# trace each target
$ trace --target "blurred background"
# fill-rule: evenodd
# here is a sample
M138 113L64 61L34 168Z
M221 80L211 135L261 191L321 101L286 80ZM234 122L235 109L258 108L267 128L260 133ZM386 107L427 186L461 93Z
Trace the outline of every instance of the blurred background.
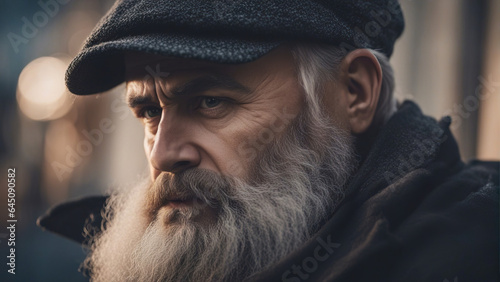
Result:
M5 184L0 193L0 232L1 264L0 281L86 281L77 270L85 255L83 249L77 244L42 231L36 227L36 219L50 207L66 200L102 193L110 187L117 187L137 182L147 169L142 146L142 128L126 107L122 85L104 94L76 98L68 93L63 83L65 69L95 25L114 2L107 0L44 0L38 1L0 0L0 182ZM453 119L452 128L461 148L462 160L467 161L477 158L492 160L500 160L500 0L400 0L406 19L406 28L402 38L397 42L392 60L396 76L396 97L401 101L407 99L416 101L425 113L436 118L449 114ZM16 168L16 275L7 275L7 253L7 168Z

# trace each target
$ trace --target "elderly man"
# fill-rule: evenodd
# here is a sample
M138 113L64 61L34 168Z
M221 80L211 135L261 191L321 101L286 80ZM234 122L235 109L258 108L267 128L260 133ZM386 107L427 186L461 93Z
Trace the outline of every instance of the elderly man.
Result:
M67 86L74 94L85 95L104 91L126 82L126 98L132 111L145 127L144 148L149 163L150 178L130 191L113 193L108 199L97 197L77 201L57 207L39 221L40 226L79 241L86 239L90 252L83 265L93 281L448 281L491 281L498 278L498 163L474 162L467 164L461 162L456 143L448 128L451 121L447 116L439 122L423 115L416 104L408 101L398 105L393 98L393 75L388 59L404 25L398 1L350 1L338 0L316 1L266 1L119 0L94 31L67 71Z

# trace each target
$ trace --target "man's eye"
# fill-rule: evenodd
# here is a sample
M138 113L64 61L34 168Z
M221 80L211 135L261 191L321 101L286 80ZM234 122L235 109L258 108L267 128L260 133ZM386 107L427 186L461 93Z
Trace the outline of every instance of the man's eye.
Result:
M161 115L161 109L153 107L149 107L145 109L144 108L142 115L144 118L149 119L156 117Z
M219 104L223 102L223 100L218 98L212 97L204 97L201 99L200 108L204 109L208 109L217 107Z

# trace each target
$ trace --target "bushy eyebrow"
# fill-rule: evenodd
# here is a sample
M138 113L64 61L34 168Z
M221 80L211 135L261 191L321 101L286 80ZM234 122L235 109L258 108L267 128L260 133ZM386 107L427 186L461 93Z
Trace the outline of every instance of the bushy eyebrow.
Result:
M133 95L128 96L127 101L128 106L131 108L135 108L142 105L147 104L152 104L153 102L152 98L149 96L136 96L132 94Z
M174 97L181 97L189 95L194 95L216 89L222 89L237 92L243 94L248 94L252 92L249 88L238 82L229 76L221 74L212 74L198 77L183 84L174 87L170 90L170 94ZM137 96L133 94L128 96L127 100L129 107L134 108L140 105L153 103L153 100L150 95L144 96Z

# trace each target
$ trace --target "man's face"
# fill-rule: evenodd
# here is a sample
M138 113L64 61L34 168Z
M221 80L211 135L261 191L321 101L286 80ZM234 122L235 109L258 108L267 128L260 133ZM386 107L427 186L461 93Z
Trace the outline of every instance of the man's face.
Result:
M330 122L328 113L316 112L305 100L291 53L283 49L279 49L254 62L241 65L221 65L183 60L167 60L142 56L130 57L127 63L127 99L134 112L145 125L145 149L151 168L150 182L112 197L106 212L113 216L103 233L92 240L91 254L86 261L96 281L124 280L149 281L239 281L277 261L303 244L332 212L342 198L345 184L355 165L352 146L348 131Z
M296 70L291 53L279 49L257 61L241 65L225 65L195 62L187 60L161 60L132 55L127 62L129 77L127 84L127 98L134 113L143 122L145 129L144 147L150 166L152 181L164 172L176 173L191 168L203 169L248 180L250 176L250 166L257 157L269 143L280 136L287 125L297 114L304 104L304 97L298 84Z

